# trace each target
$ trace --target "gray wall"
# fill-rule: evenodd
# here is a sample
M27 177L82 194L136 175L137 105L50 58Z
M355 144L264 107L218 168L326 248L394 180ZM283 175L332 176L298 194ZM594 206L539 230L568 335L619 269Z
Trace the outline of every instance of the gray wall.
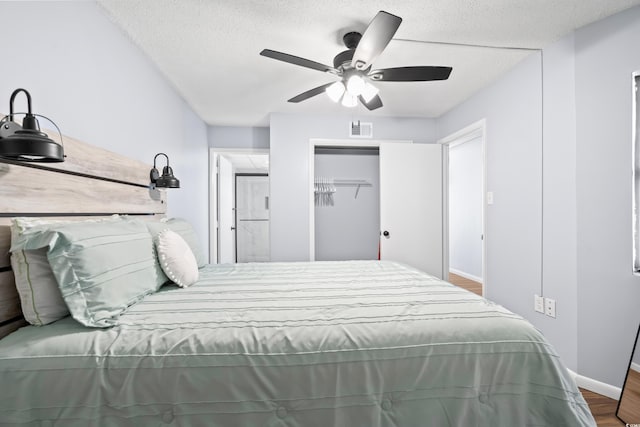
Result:
M488 191L495 191L495 205L488 207L487 229L487 295L533 322L554 345L567 365L582 375L616 386L621 386L640 318L640 278L632 274L631 163L632 121L632 72L640 70L640 51L637 46L640 35L640 8L637 7L576 31L544 50L544 146L540 138L540 55L535 53L495 84L438 120L439 135L444 136L482 117L487 117ZM533 312L532 295L540 291L557 301L557 318L553 319ZM529 202L526 213L516 205ZM544 258L537 252L543 247Z
M306 261L310 259L310 208L309 197L312 183L309 182L309 141L313 138L348 139L349 122L360 120L373 123L373 138L377 140L391 139L410 140L421 143L436 141L435 120L420 118L363 117L355 112L350 115L337 115L313 116L297 114L272 113L270 123L270 167L271 189L271 261Z
M578 340L579 370L583 374L611 384L621 385L640 317L640 277L632 275L632 208L631 185L632 155L632 72L640 70L640 8L637 7L577 31L575 40L577 152L577 189L578 319L579 329Z
M380 227L380 218L379 155L368 150L359 153L349 150L349 154L315 154L315 177L362 180L368 181L372 186L362 186L359 190L354 186L337 186L333 196L334 202L333 206L320 205L315 207L315 260L329 260L378 259L378 250Z
M449 152L449 254L449 268L473 278L482 279L482 241L481 237L483 233L482 222L483 196L483 166L482 137L450 147Z
M269 149L269 127L251 127L229 126L209 126L207 133L209 146L215 148L242 148Z
M0 111L8 112L10 95L18 86L27 89L32 95L34 112L52 118L66 135L151 164L156 153L164 152L169 155L175 174L181 181L182 189L168 191L169 215L184 217L192 223L200 235L203 249L208 248L207 191L208 174L206 126L175 92L153 65L103 13L94 2L0 2L0 39L4 40L0 85ZM25 98L21 94L16 101L16 110L23 111L26 107Z
M533 295L541 290L541 207L542 195L541 180L542 176L541 157L541 87L539 58L533 54L493 85L477 94L460 106L438 119L438 137L445 137L481 119L486 118L486 127L487 191L494 192L494 204L486 207L486 254L485 293L488 298L529 319L537 326L541 326L543 318L536 316L533 310ZM575 346L565 346L563 340L550 336L566 363L575 367ZM557 322L565 322L566 316L575 320L575 306L570 316L569 309L571 301L558 300L559 313Z

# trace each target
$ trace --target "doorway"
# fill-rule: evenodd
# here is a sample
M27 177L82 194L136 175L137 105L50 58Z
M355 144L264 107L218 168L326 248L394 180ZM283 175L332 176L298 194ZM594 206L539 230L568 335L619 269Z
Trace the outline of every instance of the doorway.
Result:
M443 278L445 261L443 249L443 154L441 144L414 144L410 141L381 141L321 140L311 139L309 150L309 164L310 260L316 260L315 193L315 157L316 147L345 147L350 148L377 147L379 151L379 205L375 213L379 213L378 247L380 259L402 262L439 278Z
M240 262L269 261L269 175L269 150L251 149L227 149L211 148L210 153L210 242L210 264Z
M466 281L469 286L475 283L481 288L483 295L486 282L485 273L485 244L486 240L485 223L485 204L484 200L486 180L485 161L485 123L483 119L439 141L446 146L447 182L447 220L448 270L451 280Z

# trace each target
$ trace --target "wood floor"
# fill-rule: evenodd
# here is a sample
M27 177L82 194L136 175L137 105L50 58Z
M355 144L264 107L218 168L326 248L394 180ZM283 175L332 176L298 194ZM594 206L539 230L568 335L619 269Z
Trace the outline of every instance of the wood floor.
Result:
M621 401L620 410L621 418L630 423L640 423L640 372L631 369L629 371Z
M482 284L472 280L463 277L450 272L449 275L449 282L456 285L482 296L483 294Z
M584 389L580 389L585 399L588 404L595 419L598 427L618 427L626 425L616 418L615 413L617 406L617 401L590 391ZM482 296L482 284L451 273L449 273L449 282Z

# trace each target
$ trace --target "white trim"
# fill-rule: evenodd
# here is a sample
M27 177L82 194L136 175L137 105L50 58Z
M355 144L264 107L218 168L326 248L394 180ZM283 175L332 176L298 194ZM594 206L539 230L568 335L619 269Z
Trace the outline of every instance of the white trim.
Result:
M618 387L589 378L578 374L569 369L569 372L573 378L577 386L588 390L593 392L610 398L615 400L619 400L622 389Z
M309 173L308 177L309 229L309 261L315 261L315 213L314 194L315 164L315 149L317 146L324 147L356 147L360 148L373 147L379 147L383 143L391 142L398 143L413 143L413 140L368 140L364 141L360 140L340 139L325 139L309 138L308 159L308 167Z
M631 363L630 368L631 369L639 373L640 373L640 364L636 363Z
M452 147L472 140L481 136L483 177L482 179L483 203L481 215L482 215L482 231L483 235L482 246L482 277L480 281L478 278L472 279L482 283L482 294L487 296L487 290L486 286L488 282L487 273L487 229L486 225L487 221L487 143L486 119L481 119L453 133L438 140L437 143L447 146L447 150L443 150L444 154L443 175L443 181L446 185L443 190L443 202L446 201L445 208L443 215L443 246L445 250L444 256L445 274L447 276L450 269L449 264L449 230L448 189L448 149Z
M486 134L486 119L481 119L437 141L438 143L447 145L452 146L458 145L469 141Z
M481 284L482 284L483 281L481 277L476 276L450 267L449 272L457 275L467 279L472 280Z
M263 154L270 155L270 149L256 148L225 148L209 147L209 236L209 264L217 264L218 249L217 244L217 166L217 156L221 154Z
M631 145L632 149L631 158L631 163L632 207L632 266L632 271L635 276L640 275L640 268L639 250L638 221L637 212L638 206L636 182L636 158L637 154L636 139L638 138L637 131L638 124L637 121L637 102L638 96L637 92L638 88L636 80L640 75L640 71L632 72L632 83L631 87L632 91L632 136Z

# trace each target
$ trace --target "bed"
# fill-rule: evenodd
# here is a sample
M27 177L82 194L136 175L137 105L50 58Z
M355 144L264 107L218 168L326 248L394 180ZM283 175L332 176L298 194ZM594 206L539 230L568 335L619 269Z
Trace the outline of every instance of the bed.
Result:
M500 306L408 266L394 262L364 261L199 265L197 281L186 288L167 283L144 294L116 315L101 318L97 328L83 325L70 305L72 315L42 326L25 326L8 257L11 218L23 215L85 220L116 213L126 215L126 223L140 235L144 225L165 221L166 195L145 188L149 166L137 165L143 175L123 179L119 172L123 160L131 172L131 161L109 153L107 165L94 174L74 171L92 149L75 140L65 146L69 160L51 168L0 162L0 264L0 370L0 425L69 426L177 425L182 426L521 426L591 426L596 425L575 383L550 344L530 323ZM75 191L70 206L66 178L88 190ZM60 188L37 185L35 174L42 180ZM15 196L29 186L28 198ZM103 191L112 198L105 204Z

